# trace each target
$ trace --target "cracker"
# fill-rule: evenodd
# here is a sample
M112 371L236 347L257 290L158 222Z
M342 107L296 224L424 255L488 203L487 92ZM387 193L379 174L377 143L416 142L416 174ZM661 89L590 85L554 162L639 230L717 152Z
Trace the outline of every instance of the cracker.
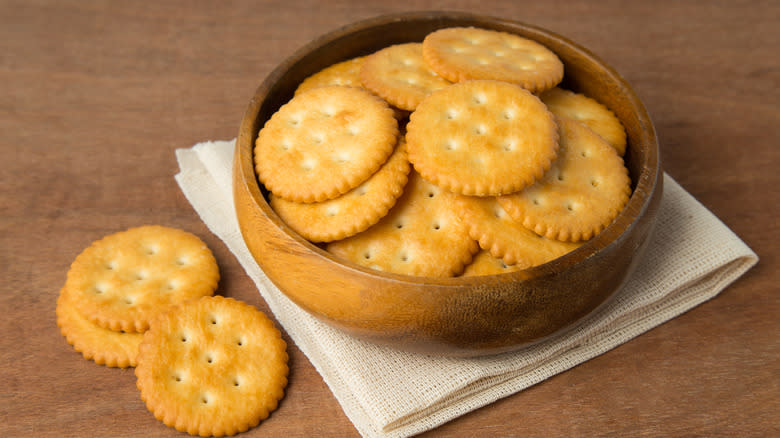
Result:
M481 248L508 265L513 265L518 269L524 269L540 265L557 258L579 247L579 243L562 242L540 236L533 232L511 217L501 206L496 197L477 197L457 196L458 212L469 227L470 236L479 242Z
M60 292L56 305L57 325L69 344L85 358L98 364L113 367L123 368L135 366L138 347L142 339L143 335L139 333L130 333L106 329L98 326L85 318L76 310L76 306L71 293L64 287Z
M379 221L389 211L403 191L410 168L407 158L404 141L400 141L396 150L382 167L364 183L343 195L336 198L316 203L296 203L270 194L270 205L287 225L311 242L326 242L345 238L362 231Z
M135 372L142 400L158 420L180 431L203 436L233 435L255 426L277 408L279 400L283 398L289 369L286 344L273 324L264 314L251 305L229 298L214 296L190 301L160 315L145 334L139 349L138 362Z
M468 236L468 229L455 212L454 195L428 182L412 170L402 196L386 216L375 225L354 236L328 244L326 249L335 255L360 265L383 271L409 275L439 277L453 276L459 274L478 249L476 242Z
M422 56L422 43L407 43L389 46L368 56L362 66L360 72L360 79L363 86L384 99L392 105L403 110L413 111L422 100L432 92L448 86L452 83L434 73L427 65Z
M538 98L523 88L506 82L480 80L458 83L433 93L420 104L407 125L407 146L410 161L422 176L438 186L460 194L482 196L494 196L516 192L533 183L544 174L556 157L558 146L558 130L553 116Z
M596 100L579 93L575 93L558 87L546 91L539 96L553 114L568 117L584 123L595 132L605 139L610 145L614 147L620 156L625 155L626 145L626 132L621 122L611 110Z
M620 212L628 201L631 192L628 172L621 157L604 139L580 122L564 117L558 117L561 134L560 156L540 181L519 193L499 198L499 203L513 218L538 234L548 238L566 241L577 241L588 240L603 230Z
M505 32L469 27L453 27L437 30L427 35L423 42L423 56L430 68L446 79L455 82L479 79L491 79L515 83L535 93L551 88L563 79L564 67L557 55L541 44L529 39Z
M507 265L502 259L494 257L489 251L481 250L474 257L471 263L466 266L461 276L472 276L493 275L514 272L522 270L523 268L517 265Z
M398 135L398 123L387 103L363 89L350 87L328 86L313 89L295 96L272 116L258 134L255 150L255 164L258 177L268 190L281 197L296 202L319 202L337 197L361 184L381 166L393 151Z
M325 86L344 86L361 87L360 75L360 69L364 61L365 57L358 57L331 65L303 80L295 90L296 95L308 90Z
M203 241L193 234L177 229L160 226L141 226L107 236L95 242L76 257L68 272L65 287L75 300L78 312L90 321L101 327L115 331L142 332L148 328L150 320L159 312L171 305L193 298L214 294L219 278L219 272L215 258Z

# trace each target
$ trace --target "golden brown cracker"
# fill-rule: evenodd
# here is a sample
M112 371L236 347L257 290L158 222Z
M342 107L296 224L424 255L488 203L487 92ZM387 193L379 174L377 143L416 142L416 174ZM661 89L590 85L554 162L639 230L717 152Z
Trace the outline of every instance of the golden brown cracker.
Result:
M474 257L471 263L466 266L461 276L474 276L493 275L514 272L524 269L518 265L507 265L502 259L494 257L489 251L481 250Z
M542 93L539 97L547 106L553 114L567 117L584 123L614 147L620 156L625 155L626 143L626 131L619 119L611 110L601 103L582 94L555 87Z
M365 57L357 57L331 65L308 77L301 82L295 91L296 95L308 90L325 86L344 86L361 87L360 74L360 69Z
M470 236L479 242L480 247L507 265L513 265L518 270L540 265L557 258L579 247L579 243L563 242L542 237L531 231L519 222L514 220L501 206L495 197L477 197L457 196L458 212L469 227Z
M142 332L148 328L150 320L159 312L171 305L202 296L214 294L219 278L219 272L215 258L204 242L193 234L177 229L160 226L142 226L109 235L95 242L76 257L68 272L65 287L75 300L78 312L86 318L101 327L115 331Z
M59 294L56 307L57 323L62 334L70 345L85 358L93 361L98 364L113 367L123 368L135 366L138 347L143 337L142 333L130 333L106 329L98 326L85 318L77 311L72 294L64 287Z
M470 80L489 79L515 83L535 93L551 88L559 83L563 78L564 66L556 54L541 44L514 34L492 30L469 27L452 27L435 31L427 35L422 43L423 56L430 68L441 76L453 82L461 82Z
M563 117L558 117L561 134L560 156L541 180L521 192L499 198L499 203L513 218L538 234L551 239L566 241L577 241L588 240L603 230L620 212L628 201L631 192L628 172L620 156L604 139L580 122Z
M336 255L360 265L384 271L409 275L439 277L453 276L459 274L478 249L476 242L468 236L468 229L455 212L454 195L428 182L412 171L402 196L386 216L375 225L354 236L328 244L327 250Z
M145 334L139 350L138 363L136 368L137 386L148 409L163 423L180 431L203 436L233 435L255 426L277 408L279 400L283 399L288 372L286 344L271 321L253 306L230 298L214 296L190 301L160 315Z
M316 203L296 203L270 194L270 205L287 225L311 242L326 242L345 238L362 231L379 221L391 208L402 193L410 169L405 148L405 142L401 140L395 151L383 166L365 182L343 195L336 198Z
M363 89L350 87L328 86L313 89L295 96L272 116L258 134L255 150L255 164L258 177L268 190L281 197L296 202L319 202L337 197L362 183L382 165L392 152L398 138L398 123L387 103Z
M409 160L423 177L442 188L465 195L494 196L516 192L531 184L543 175L557 155L558 143L558 130L553 116L538 98L523 88L506 82L481 80L458 83L433 93L420 104L410 117L406 135Z
M422 43L406 43L389 46L366 57L360 71L360 79L363 86L384 99L392 105L403 110L413 111L422 100L432 92L452 84L429 69L422 56Z

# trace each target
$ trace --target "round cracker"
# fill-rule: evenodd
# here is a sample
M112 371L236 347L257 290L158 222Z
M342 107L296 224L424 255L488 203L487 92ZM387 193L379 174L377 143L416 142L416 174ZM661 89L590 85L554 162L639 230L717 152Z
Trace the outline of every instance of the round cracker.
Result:
M544 92L539 96L553 114L570 118L584 123L608 142L622 157L625 153L627 140L625 129L615 114L608 108L596 100L582 94L563 89L558 86Z
M143 337L142 333L130 333L106 329L98 326L85 318L77 311L72 294L64 287L60 292L56 306L57 323L62 334L70 345L85 358L98 364L113 367L123 368L135 366L138 347Z
M628 201L631 192L628 172L621 157L605 140L582 123L565 117L558 117L561 134L560 156L541 180L521 192L499 198L499 202L509 215L537 234L553 239L565 241L577 241L588 240L603 230L620 212Z
M402 193L410 167L408 161L404 142L400 141L395 151L381 168L366 181L354 189L339 197L318 203L296 203L270 194L270 205L282 219L288 225L302 236L312 242L327 242L345 238L363 231L380 220L391 208Z
M445 277L458 275L478 249L476 242L469 237L467 228L456 212L454 195L430 183L412 170L403 194L388 214L375 225L354 236L328 244L327 250L336 255L360 265L383 271L416 276Z
M137 386L148 409L163 423L180 431L203 436L233 435L255 426L277 408L279 400L283 398L289 370L286 344L272 322L254 306L229 298L215 296L189 301L159 316L145 334L139 349L136 370Z
M354 188L363 182L379 168L393 151L398 135L398 124L391 109L383 100L360 88L333 86L314 88L295 96L272 116L258 134L255 150L255 164L258 177L268 190L281 197L296 202L319 202L336 197Z
M403 110L413 111L422 100L432 92L448 86L452 83L439 76L428 67L422 56L422 43L407 43L389 46L368 56L362 66L360 72L360 79L363 86L384 99L392 105Z
M296 95L308 90L325 86L344 86L359 87L362 85L360 79L360 69L364 61L365 57L358 57L331 65L305 79L299 84L294 93Z
M461 276L471 276L494 275L519 271L523 269L523 268L517 265L509 265L499 258L494 257L489 251L481 250L474 257L471 263L466 266Z
M427 35L423 42L423 56L429 67L443 77L453 82L459 82L481 79L490 79L515 83L535 93L551 88L562 80L564 72L563 64L555 53L535 41L505 32L469 27L454 27L437 30Z
M160 226L142 226L109 235L95 242L76 257L68 272L65 287L75 300L77 309L85 318L101 327L115 331L142 332L147 329L152 318L172 305L194 298L214 294L219 278L219 272L215 258L204 242L193 234L177 229Z
M433 93L422 102L411 116L407 128L407 147L410 161L422 176L442 188L465 195L494 196L516 192L533 183L544 174L556 157L558 146L558 130L553 116L538 98L523 88L509 83L496 81L470 81L452 85Z
M488 252L494 257L509 265L513 265L517 269L525 269L546 263L576 249L581 244L560 241L546 238L536 234L511 217L501 206L496 197L477 197L457 196L458 210L469 228L470 236L479 242L480 247Z

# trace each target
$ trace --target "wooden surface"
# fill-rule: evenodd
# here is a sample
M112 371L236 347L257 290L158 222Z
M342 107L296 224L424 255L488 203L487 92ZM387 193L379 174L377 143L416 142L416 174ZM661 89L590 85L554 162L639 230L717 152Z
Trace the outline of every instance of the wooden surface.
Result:
M713 300L605 354L539 384L430 431L424 436L778 436L780 432L780 304L778 286L780 192L778 135L780 91L780 2L633 2L393 1L328 2L315 12L315 2L146 2L1 0L0 5L0 273L0 436L183 436L154 419L139 398L132 370L108 369L83 359L69 347L55 325L55 300L71 260L92 241L116 230L151 223L178 227L200 235L214 251L223 273L219 291L268 310L248 277L220 240L209 232L182 195L172 176L178 171L173 150L204 140L234 138L248 100L261 80L278 62L315 36L352 21L390 12L415 9L453 9L507 17L543 27L575 40L613 65L635 88L653 117L659 136L665 169L760 255L759 264ZM287 396L269 419L243 436L358 436L356 431L308 359L290 341L291 371Z

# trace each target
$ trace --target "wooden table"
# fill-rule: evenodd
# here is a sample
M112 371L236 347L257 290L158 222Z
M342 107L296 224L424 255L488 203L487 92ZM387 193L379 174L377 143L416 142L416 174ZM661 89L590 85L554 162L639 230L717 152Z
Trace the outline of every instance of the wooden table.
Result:
M172 179L178 169L173 150L204 140L234 138L246 104L257 86L276 64L315 36L358 19L410 9L452 9L506 17L544 27L577 41L610 63L632 83L653 117L660 140L665 169L761 256L759 264L713 300L609 352L535 386L430 431L426 436L759 436L780 434L780 305L778 285L780 194L778 129L780 93L780 2L765 2L519 2L488 0L449 2L418 1L333 1L315 11L313 1L149 2L1 0L0 5L0 160L0 436L180 436L153 418L138 396L133 371L107 368L83 359L67 344L55 325L55 300L72 259L93 240L122 229L143 224L161 224L185 229L202 237L213 250L223 272L219 292L269 310L232 254L201 222ZM313 366L285 334L291 356L290 385L279 410L245 436L354 436L358 434Z

